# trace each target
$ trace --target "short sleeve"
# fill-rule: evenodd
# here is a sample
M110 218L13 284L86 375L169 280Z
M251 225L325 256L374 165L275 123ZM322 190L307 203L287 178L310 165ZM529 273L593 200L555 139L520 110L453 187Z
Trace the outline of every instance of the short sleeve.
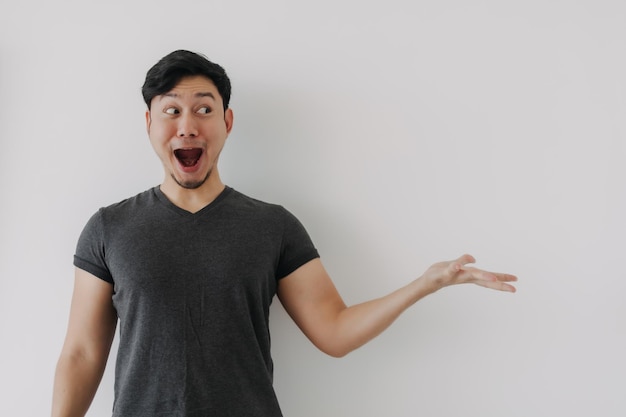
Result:
M84 228L79 238L74 257L74 266L92 274L97 277L109 283L114 283L113 278L106 264L105 257L105 247L102 216L103 210L101 209L91 217Z
M281 254L279 263L276 274L278 280L285 277L309 261L319 257L319 254L312 241L309 235L300 221L295 216L285 209L281 207L283 211L284 223L283 238L281 248Z

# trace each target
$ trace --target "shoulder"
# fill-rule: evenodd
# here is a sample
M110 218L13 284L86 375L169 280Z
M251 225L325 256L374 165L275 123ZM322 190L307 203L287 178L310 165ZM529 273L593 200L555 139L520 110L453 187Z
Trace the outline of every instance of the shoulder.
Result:
M154 211L155 204L158 199L153 187L134 196L100 208L91 216L86 226L87 229L102 229L111 227L113 225L118 225L123 226L129 222L132 222L138 219L146 217L146 213Z
M139 207L148 205L152 205L158 198L156 191L159 187L154 187L140 193L136 195L122 200L104 207L100 210L111 212L127 210Z
M106 206L99 209L98 212L102 217L111 219L147 209L154 206L158 199L157 193L155 192L156 186L140 193L136 195Z
M230 209L240 210L242 213L247 211L255 213L258 215L281 216L285 216L288 212L282 205L271 203L254 198L240 192L232 188L228 188L228 195L224 202L228 207Z
M223 208L229 215L241 220L248 220L256 224L263 225L262 227L284 232L294 229L302 229L303 227L298 218L290 211L282 205L263 201L246 195L230 188L228 197L224 200Z

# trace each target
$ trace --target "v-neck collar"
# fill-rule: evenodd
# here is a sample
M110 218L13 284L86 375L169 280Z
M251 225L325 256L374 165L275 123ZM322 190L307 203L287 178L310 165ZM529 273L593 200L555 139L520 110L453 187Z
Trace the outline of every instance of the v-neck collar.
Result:
M212 210L216 206L223 200L231 193L233 189L227 186L225 186L224 190L212 201L201 209L194 213L188 211L176 205L161 191L160 186L156 186L152 189L154 193L158 199L164 206L178 215L183 217L190 218L199 217L205 213Z

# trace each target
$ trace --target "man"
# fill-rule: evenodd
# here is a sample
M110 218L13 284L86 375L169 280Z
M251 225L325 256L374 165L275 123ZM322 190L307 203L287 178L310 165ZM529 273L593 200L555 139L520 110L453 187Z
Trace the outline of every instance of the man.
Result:
M475 260L469 255L432 265L420 278L384 297L347 308L324 268L313 244L300 222L282 207L254 200L224 185L219 176L218 159L233 125L233 111L229 108L230 82L224 70L201 55L186 51L176 51L166 56L148 71L142 92L147 106L146 125L151 144L162 162L165 175L161 185L114 205L99 210L90 220L79 238L74 263L77 269L67 336L56 370L52 415L56 417L84 416L99 385L119 319L120 339L115 376L114 416L251 416L270 417L282 415L273 390L268 315L274 294L306 336L323 352L339 358L369 341L388 327L403 311L426 295L453 284L472 283L501 291L514 291L512 275L489 272L467 266Z

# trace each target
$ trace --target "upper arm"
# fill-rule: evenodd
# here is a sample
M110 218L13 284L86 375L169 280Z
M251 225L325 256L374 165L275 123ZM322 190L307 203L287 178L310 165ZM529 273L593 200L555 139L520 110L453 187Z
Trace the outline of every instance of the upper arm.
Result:
M332 341L334 328L339 313L346 308L345 304L322 264L319 258L310 261L279 281L277 294L282 304L289 315L308 338L321 350L328 353L328 346Z
M112 303L113 285L102 280L79 268L75 268L75 279L67 333L64 348L64 352L71 355L79 355L94 360L106 360L114 335L117 322L117 315Z

